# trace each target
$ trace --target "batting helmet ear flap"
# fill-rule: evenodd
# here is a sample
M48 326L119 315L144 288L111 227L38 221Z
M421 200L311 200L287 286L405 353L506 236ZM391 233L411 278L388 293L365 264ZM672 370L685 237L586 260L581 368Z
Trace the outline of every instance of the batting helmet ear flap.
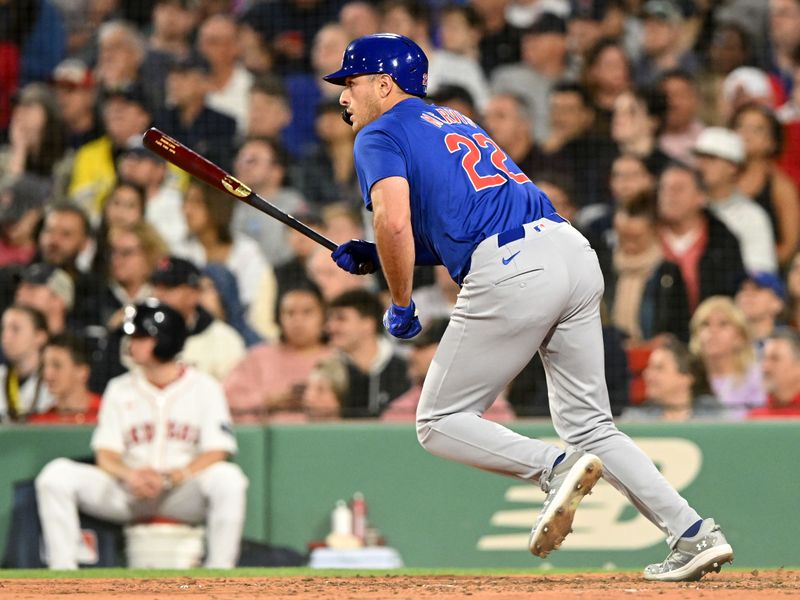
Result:
M156 342L153 353L158 360L165 362L172 360L183 349L188 333L184 319L178 311L154 298L148 298L142 302L127 306L124 311L123 333L133 337L150 337L155 338Z

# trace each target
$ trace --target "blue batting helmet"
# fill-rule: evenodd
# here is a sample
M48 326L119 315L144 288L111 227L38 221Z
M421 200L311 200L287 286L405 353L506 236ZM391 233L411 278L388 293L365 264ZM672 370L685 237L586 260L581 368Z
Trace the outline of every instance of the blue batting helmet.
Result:
M428 59L420 47L414 42L405 36L387 33L381 33L361 37L351 42L344 52L341 69L324 77L324 80L337 85L344 85L347 76L384 73L390 75L402 90L410 94L421 97L426 95L428 64Z

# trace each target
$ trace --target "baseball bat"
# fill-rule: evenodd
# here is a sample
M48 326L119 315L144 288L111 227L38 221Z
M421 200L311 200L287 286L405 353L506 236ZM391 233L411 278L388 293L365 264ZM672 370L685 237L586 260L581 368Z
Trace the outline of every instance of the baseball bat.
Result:
M143 146L171 163L211 186L218 189L287 225L331 251L339 247L336 243L262 198L247 186L221 168L193 150L153 126L143 134ZM362 274L374 271L372 263L364 263L358 266Z

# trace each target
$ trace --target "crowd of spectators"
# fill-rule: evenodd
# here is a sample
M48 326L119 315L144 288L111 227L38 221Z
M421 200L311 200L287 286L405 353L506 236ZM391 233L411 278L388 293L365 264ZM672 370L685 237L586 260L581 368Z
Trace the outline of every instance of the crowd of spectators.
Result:
M93 423L109 380L134 368L122 324L125 306L153 297L173 307L186 322L188 337L180 359L219 380L236 422L309 421L354 418L413 421L420 388L459 291L443 268L418 268L414 282L424 333L409 344L387 338L380 321L389 299L380 275L357 277L341 271L314 241L196 181L141 146L144 130L155 125L230 171L265 199L339 242L372 236L353 166L353 131L340 119L339 89L320 78L337 69L349 40L382 30L410 36L430 57L428 96L477 120L594 246L605 276L604 325L606 372L614 413L636 419L739 419L800 413L800 0L325 0L7 0L0 3L0 423ZM537 356L499 397L489 419L547 415L547 382Z

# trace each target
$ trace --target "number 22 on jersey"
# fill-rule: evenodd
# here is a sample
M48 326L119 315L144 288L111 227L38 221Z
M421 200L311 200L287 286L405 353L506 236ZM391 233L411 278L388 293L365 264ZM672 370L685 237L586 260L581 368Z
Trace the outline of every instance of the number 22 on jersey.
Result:
M509 179L519 184L529 183L530 179L523 173L512 173L505 164L508 157L493 140L482 133L476 133L469 137L455 133L450 133L445 136L445 145L451 154L457 152L461 148L465 149L466 153L461 160L461 164L477 193L485 189L502 185ZM478 174L477 167L482 158L480 148L494 148L490 156L490 161L499 172L485 175Z

